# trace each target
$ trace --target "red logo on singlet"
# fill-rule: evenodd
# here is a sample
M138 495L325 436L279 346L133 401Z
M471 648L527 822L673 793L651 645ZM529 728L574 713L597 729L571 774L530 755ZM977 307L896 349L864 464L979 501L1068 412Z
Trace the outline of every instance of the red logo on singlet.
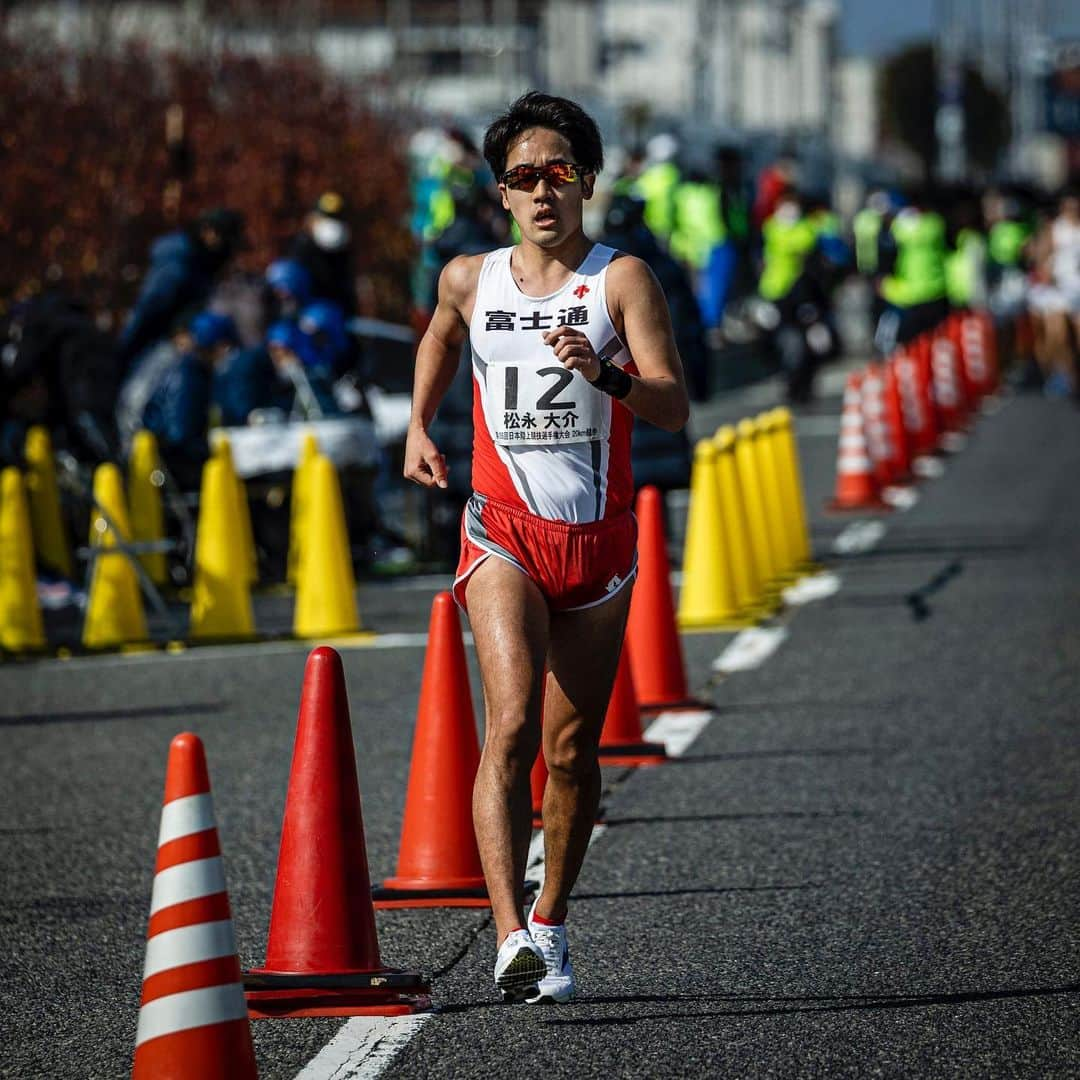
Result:
M584 284L580 284L572 293L579 299L583 298L585 294L590 291L589 287Z

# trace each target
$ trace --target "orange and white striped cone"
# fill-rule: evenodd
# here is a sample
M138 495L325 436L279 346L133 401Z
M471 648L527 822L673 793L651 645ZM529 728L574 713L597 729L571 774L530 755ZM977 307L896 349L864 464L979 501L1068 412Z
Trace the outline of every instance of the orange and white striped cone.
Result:
M964 426L965 411L962 386L958 378L959 368L958 350L951 337L942 330L934 334L931 345L931 363L933 394L939 426L943 434L953 434L961 432Z
M889 508L882 501L867 448L863 428L863 418L861 398L861 374L853 371L848 377L845 389L838 449L836 486L833 499L827 504L828 510L845 511Z
M132 1080L169 1077L173 1080L246 1080L258 1077L222 862L203 745L195 734L176 735L170 746L151 906Z
M984 330L981 319L973 313L966 313L958 319L960 347L964 379L972 409L977 409L989 390L990 379L984 337Z
M861 402L864 438L874 474L879 489L898 483L902 479L896 467L895 435L891 428L886 407L885 382L882 371L882 365L872 361L866 367L861 386Z
M892 468L897 482L906 483L912 481L912 458L910 444L905 425L896 371L891 363L886 362L882 367L882 374L884 385L884 413L890 437L891 459Z
M923 478L942 476L943 468L936 456L938 437L933 421L933 407L928 385L921 376L919 359L914 352L905 349L899 351L893 359L892 364L895 374L901 409L901 413L910 455L910 468L914 475Z
M1000 387L1000 361L998 347L998 336L993 317L989 312L984 311L975 314L983 329L983 348L987 370L987 381L983 389L984 395L992 395L997 393Z

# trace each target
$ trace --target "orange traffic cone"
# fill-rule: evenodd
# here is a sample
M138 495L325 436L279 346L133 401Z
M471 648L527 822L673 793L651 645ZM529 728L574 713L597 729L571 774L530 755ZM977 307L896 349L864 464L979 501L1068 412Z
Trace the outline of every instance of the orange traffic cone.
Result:
M827 508L832 511L846 511L888 508L881 498L864 437L861 397L861 375L853 371L848 377L844 395L838 450L836 485L834 496Z
M132 1080L167 1077L179 1080L241 1080L258 1076L224 876L203 744L195 734L177 734L170 746L156 862Z
M689 696L680 639L676 625L664 528L661 493L654 486L645 486L638 493L635 510L638 523L638 573L629 612L626 639L634 681L643 711L682 708L698 709L710 706Z
M961 431L965 425L966 411L960 374L959 354L956 344L944 329L939 329L933 336L931 344L931 363L933 394L939 426L943 432L952 433Z
M890 362L895 374L906 441L912 458L912 467L918 458L931 455L936 451L937 435L931 421L932 405L923 394L919 370L919 361L911 351L903 350L897 352Z
M456 606L450 592L440 592L433 601L396 874L373 890L374 907L487 907L489 901L472 820L472 792L480 754L461 627Z
M311 651L306 667L283 824L265 966L244 974L250 1015L257 1017L369 1015L403 1015L430 1008L428 980L416 973L382 966L371 898L362 815L343 669L339 653L324 645Z
M624 643L614 684L599 743L599 757L601 765L636 766L649 766L661 764L668 758L664 744L644 741L640 710L636 695L628 650Z

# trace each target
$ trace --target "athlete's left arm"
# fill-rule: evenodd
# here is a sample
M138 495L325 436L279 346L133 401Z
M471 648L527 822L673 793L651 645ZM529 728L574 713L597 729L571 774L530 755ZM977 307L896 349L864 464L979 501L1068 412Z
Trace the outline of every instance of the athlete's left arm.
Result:
M668 305L656 277L645 262L633 256L622 255L611 262L608 269L606 287L609 309L617 329L621 325L623 342L636 364L639 375L632 378L631 391L622 401L635 415L667 431L676 431L684 427L689 417L689 402L682 365L675 342Z
M615 326L637 366L639 376L626 376L630 384L629 392L619 400L635 415L668 431L677 431L685 425L690 414L681 361L675 344L668 307L660 286L648 265L636 257L622 255L612 261L607 271L606 288L609 311ZM590 382L595 381L601 372L600 360L584 332L574 327L560 326L543 335L557 357L568 369L577 370Z

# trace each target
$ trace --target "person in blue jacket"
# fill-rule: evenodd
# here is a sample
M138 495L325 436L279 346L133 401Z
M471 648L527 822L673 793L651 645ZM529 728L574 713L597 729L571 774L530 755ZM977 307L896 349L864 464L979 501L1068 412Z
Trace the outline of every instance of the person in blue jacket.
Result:
M239 212L222 207L205 212L185 229L161 237L152 245L149 267L142 283L139 294L117 343L117 357L122 374L142 352L168 336L173 327L183 319L185 312L200 308L207 300L218 278L244 242L244 217Z
M199 484L202 466L209 455L207 434L213 371L216 362L238 344L236 329L229 317L205 310L193 318L186 332L176 336L177 358L162 374L143 411L142 425L155 434L163 461L183 490L194 490Z

